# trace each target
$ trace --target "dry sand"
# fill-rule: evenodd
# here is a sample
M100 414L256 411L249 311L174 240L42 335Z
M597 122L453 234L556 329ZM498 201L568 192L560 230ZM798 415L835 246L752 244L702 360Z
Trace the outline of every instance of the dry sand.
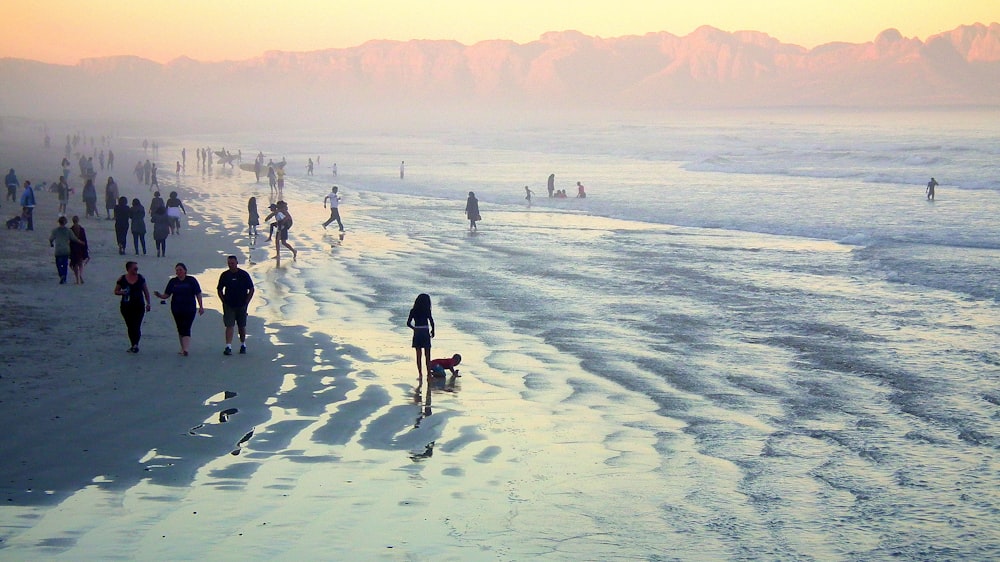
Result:
M0 375L0 419L5 430L0 438L4 502L19 504L52 503L91 483L97 474L106 476L111 487L127 487L151 475L137 463L153 444L182 454L171 477L183 482L218 444L188 438L186 428L219 407L204 405L205 398L227 391L240 393L225 402L225 408L238 408L246 426L266 417L261 396L253 396L244 381L247 372L267 373L275 352L266 337L253 338L246 356L222 357L223 327L217 304L194 322L192 357L177 356L178 343L168 308L154 298L152 311L145 317L140 354L127 354L128 341L113 287L127 260L136 259L152 290L162 290L177 260L185 261L191 273L220 267L220 256L237 252L218 237L208 237L197 226L168 239L168 258L156 258L151 227L147 235L148 255L133 256L130 235L128 255L117 255L113 221L82 219L90 245L91 259L84 272L84 285L59 284L48 236L57 223L56 194L37 190L34 231L0 230L0 284L0 331L3 335L3 369ZM14 166L21 180L30 179L34 184L55 179L63 150L54 147L46 151L21 141L3 143L4 172ZM145 189L129 188L125 169L117 172L124 196L140 198L146 206L151 195ZM199 277L209 308L213 306L217 275ZM77 178L67 215L84 215L79 191L82 186ZM6 201L0 209L0 215L8 219L20 210ZM263 335L260 318L250 318L249 333ZM118 159L121 169L137 158L120 149ZM99 206L103 212L103 185L100 181Z

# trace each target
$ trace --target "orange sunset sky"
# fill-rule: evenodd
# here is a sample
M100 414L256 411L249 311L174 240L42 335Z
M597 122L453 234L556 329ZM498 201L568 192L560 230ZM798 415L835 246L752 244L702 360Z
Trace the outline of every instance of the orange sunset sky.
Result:
M729 31L754 30L765 32L783 42L809 47L835 41L858 43L870 41L883 29L896 28L905 36L923 38L966 24L1000 22L1000 0L821 0L506 0L502 1L462 0L286 0L281 2L250 0L101 0L89 3L77 0L13 0L4 8L6 23L0 37L0 57L14 57L61 64L74 64L82 58L132 54L162 63L184 55L200 61L240 60L256 57L269 50L305 51L356 46L372 39L452 39L467 44L492 39L508 39L521 43L533 41L546 31L577 30L589 35L612 37L662 31L684 36L703 24Z

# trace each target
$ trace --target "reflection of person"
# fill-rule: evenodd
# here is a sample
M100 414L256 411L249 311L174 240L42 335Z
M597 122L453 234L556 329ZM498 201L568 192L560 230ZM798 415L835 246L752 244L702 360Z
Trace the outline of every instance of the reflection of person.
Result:
M163 293L155 292L156 296L162 300L171 299L171 310L178 333L181 349L179 353L184 356L188 356L191 336L191 328L196 316L204 313L201 288L196 278L187 275L186 265L178 262L175 267L175 276L169 280Z
M54 252L55 262L60 280L59 284L66 284L68 273L68 265L71 251L70 242L81 242L72 231L66 225L67 221L64 216L60 216L57 221L58 225L51 233L49 238L50 246L54 248Z
M940 184L932 177L930 181L929 181L927 185L926 192L927 199L933 201L935 198L935 187Z
M71 230L76 236L79 242L71 242L70 249L69 267L73 271L75 278L75 284L84 284L83 271L85 265L89 259L89 251L85 229L80 225L78 216L73 216Z
M127 351L131 353L139 353L138 345L141 338L141 326L145 313L150 311L150 296L146 282L143 276L138 273L138 264L132 260L125 263L126 273L117 280L113 294L121 296L120 311L122 316L125 321L130 342L130 347Z
M470 230L477 230L476 221L482 220L480 214L477 200L474 193L470 191L468 197L465 211L470 223Z
M325 230L331 222L336 221L339 226L339 230L343 232L344 228L339 211L339 205L340 197L338 193L338 186L333 186L330 194L327 195L324 199L324 208L326 208L328 201L330 206L330 218L322 224Z
M412 346L415 350L418 373L418 381L423 381L423 363L425 359L429 369L430 361L431 340L435 335L435 329L430 296L423 293L417 296L409 314L406 325L413 331L412 338Z
M241 344L239 354L247 353L246 339L247 307L255 292L253 281L250 276L245 270L238 268L238 259L234 256L228 256L227 261L228 269L221 274L217 285L217 293L223 304L223 316L225 328L226 345L224 355L232 355L231 345L234 332L234 325L237 327Z

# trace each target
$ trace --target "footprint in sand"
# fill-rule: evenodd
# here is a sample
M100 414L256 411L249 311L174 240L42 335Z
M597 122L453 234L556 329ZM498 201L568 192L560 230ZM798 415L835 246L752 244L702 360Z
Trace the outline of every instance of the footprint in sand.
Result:
M498 446L488 446L481 451L475 458L476 462L482 463L486 463L491 462L501 453L502 449Z

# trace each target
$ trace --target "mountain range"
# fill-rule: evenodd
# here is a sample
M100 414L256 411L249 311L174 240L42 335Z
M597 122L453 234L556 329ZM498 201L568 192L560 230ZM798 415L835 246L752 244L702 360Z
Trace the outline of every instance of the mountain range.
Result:
M229 122L312 123L376 113L402 114L411 111L545 110L582 109L658 110L696 108L845 107L857 108L1000 106L1000 23L976 23L919 40L889 28L867 43L830 43L810 49L781 42L764 33L753 31L726 32L705 25L683 38L666 32L611 38L592 37L575 31L550 32L525 45L501 39L466 45L451 40L371 41L355 47L304 52L270 51L255 59L204 63L184 57L162 64L132 56L82 59L77 65L54 65L21 59L0 59L0 112L7 116L106 119L143 118L151 121L193 123L216 119Z

